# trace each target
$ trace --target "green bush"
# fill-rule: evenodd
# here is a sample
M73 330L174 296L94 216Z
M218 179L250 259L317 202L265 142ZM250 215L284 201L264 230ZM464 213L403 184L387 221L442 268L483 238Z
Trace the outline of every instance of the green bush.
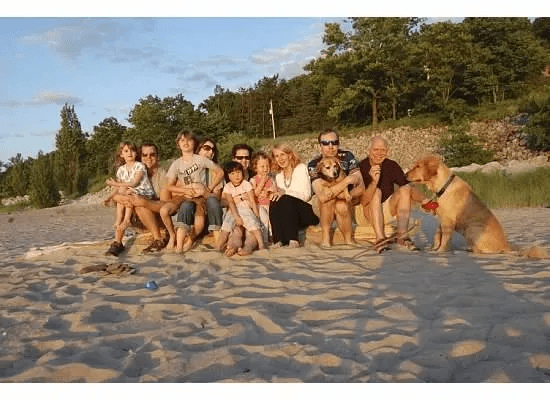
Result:
M524 130L527 135L527 145L530 149L546 151L550 150L550 95L533 96L521 106L521 111L530 114L528 122L524 129Z
M474 163L481 164L485 164L493 160L493 154L491 151L484 149L477 138L466 133L468 125L464 123L451 125L448 130L447 134L440 139L439 145L446 162L449 167L457 167L467 165Z

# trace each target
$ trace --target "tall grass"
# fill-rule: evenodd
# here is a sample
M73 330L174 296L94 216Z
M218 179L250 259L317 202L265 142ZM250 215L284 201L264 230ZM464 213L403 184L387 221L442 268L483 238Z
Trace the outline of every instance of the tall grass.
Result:
M550 168L544 167L530 172L508 175L498 172L490 174L486 174L479 172L465 173L461 172L456 174L471 185L475 194L490 208L502 208L533 207L548 206L550 203Z

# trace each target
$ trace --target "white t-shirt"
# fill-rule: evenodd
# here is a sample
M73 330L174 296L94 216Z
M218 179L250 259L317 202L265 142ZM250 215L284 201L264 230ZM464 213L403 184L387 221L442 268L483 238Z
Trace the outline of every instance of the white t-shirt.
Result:
M135 161L131 168L126 164L119 167L116 174L117 179L119 182L128 183L132 182L135 178L135 177L139 172L143 172L143 176L137 186L133 187L132 190L137 194L146 197L151 198L155 196L155 192L153 187L149 179L148 180L147 170L144 164L140 162Z
M232 196L234 201L237 206L241 203L244 203L248 205L247 201L248 197L247 193L254 189L249 181L243 180L241 184L236 187L230 182L226 183L223 189L223 193Z
M171 165L167 173L168 181L177 178L178 182L178 185L188 185L194 183L200 183L206 186L206 178L205 169L213 169L215 166L215 162L197 154L193 154L191 161L183 160L181 157L175 160Z
M281 171L275 176L275 180L278 187L284 190L285 194L298 198L307 203L311 199L312 193L311 183L308 171L306 165L300 162L293 170L290 180L285 180L283 172Z

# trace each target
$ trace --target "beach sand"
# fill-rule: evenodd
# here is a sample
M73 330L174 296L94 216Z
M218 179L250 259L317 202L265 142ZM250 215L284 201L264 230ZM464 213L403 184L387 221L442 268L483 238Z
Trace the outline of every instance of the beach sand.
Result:
M228 258L201 245L182 256L170 253L140 254L144 244L136 240L120 258L103 255L112 237L113 210L94 206L66 206L0 216L0 382L550 382L550 260L532 260L514 255L477 256L465 251L464 242L458 235L453 239L454 251L442 255L428 252L435 221L427 214L414 212L423 225L413 239L424 250L419 252L389 251L380 255L339 245L325 251L310 240L300 249L266 249L245 257ZM512 244L525 248L535 243L550 249L550 208L494 210ZM136 268L135 274L105 275L101 272L79 273L84 266L123 263ZM143 286L152 279L160 286L156 291Z

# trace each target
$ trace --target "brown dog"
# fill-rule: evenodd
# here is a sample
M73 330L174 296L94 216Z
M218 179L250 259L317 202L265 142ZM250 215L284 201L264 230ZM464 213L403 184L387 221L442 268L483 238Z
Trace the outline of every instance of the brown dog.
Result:
M345 175L342 169L338 158L334 157L329 157L325 156L319 161L317 165L316 170L318 176L322 181L322 186L325 188L329 188L333 186L344 179ZM342 199L350 202L352 198L347 188L335 197L338 199Z
M455 230L463 235L474 253L496 253L507 252L511 250L499 221L487 207L473 192L470 186L464 181L455 175L435 156L428 156L416 162L406 175L409 181L424 184L432 191L437 194L439 206L434 210L440 221L434 239L433 250L440 251L445 251L449 249L452 235Z

